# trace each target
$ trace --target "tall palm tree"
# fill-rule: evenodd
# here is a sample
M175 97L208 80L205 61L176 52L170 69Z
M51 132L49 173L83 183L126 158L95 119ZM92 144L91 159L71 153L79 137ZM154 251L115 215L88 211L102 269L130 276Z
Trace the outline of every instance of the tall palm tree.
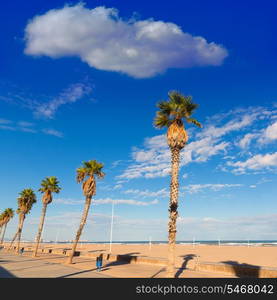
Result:
M36 246L34 251L33 256L37 256L37 253L40 241L44 223L47 207L47 205L51 203L52 201L52 193L59 193L61 189L58 184L59 184L59 182L55 176L50 176L52 177L47 177L41 181L41 187L39 190L42 194L43 192L42 202L43 204L41 217L37 236L36 241Z
M7 225L12 218L13 218L14 214L14 212L12 208L9 208L5 209L5 210L2 215L3 215L4 226L4 230L2 236L0 244L3 244L5 234Z
M82 186L83 193L85 197L85 205L79 228L76 234L75 240L72 247L72 251L69 256L68 263L71 264L73 259L74 254L83 229L86 222L89 210L91 204L92 196L96 195L96 183L95 174L98 178L102 178L106 175L102 171L104 164L100 163L95 160L91 160L87 162L83 162L83 166L77 169L77 174L76 179L78 183L83 183Z
M19 197L17 198L18 204L18 208L16 212L18 214L19 218L19 222L17 231L13 239L10 244L9 249L11 249L12 245L16 238L16 236L18 240L17 249L17 253L19 253L20 244L21 236L22 231L24 222L26 216L30 211L34 203L36 203L36 196L33 190L29 188L25 189L19 193Z
M159 102L156 106L160 109L157 113L154 122L155 127L160 128L167 127L167 140L171 153L171 176L170 193L169 212L168 235L168 256L167 277L174 277L175 263L176 226L176 223L178 215L178 202L179 184L178 180L179 170L180 152L184 147L188 140L188 135L184 127L184 121L191 123L199 127L203 126L195 119L190 117L198 105L192 102L192 97L183 95L175 90L168 93L168 100Z
M0 216L0 236L2 231L4 224L4 215L3 214L5 213L1 213Z

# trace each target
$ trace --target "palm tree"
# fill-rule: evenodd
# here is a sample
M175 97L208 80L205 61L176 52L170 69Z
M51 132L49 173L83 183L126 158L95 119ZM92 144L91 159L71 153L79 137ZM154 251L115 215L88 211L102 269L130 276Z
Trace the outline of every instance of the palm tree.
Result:
M8 208L2 213L3 217L4 230L3 232L0 244L3 244L5 234L7 225L12 218L13 218L14 214L14 212L12 208Z
M190 117L198 105L192 102L192 97L183 95L175 90L168 93L169 99L166 101L161 101L156 105L160 109L157 113L154 122L155 127L160 128L167 127L167 140L171 153L171 176L170 193L169 212L168 235L168 256L167 277L174 277L175 263L175 254L176 232L176 223L178 215L178 199L179 185L178 178L179 170L180 152L184 147L188 140L188 135L184 127L184 121L191 123L199 127L203 126L195 119Z
M86 222L89 210L91 204L92 196L96 195L96 185L95 174L98 178L102 178L106 175L102 171L104 164L100 163L95 160L91 160L87 162L83 162L83 166L77 169L77 174L76 179L78 183L83 183L82 186L83 193L85 197L85 205L79 228L76 234L75 240L72 247L72 251L69 256L68 263L71 264L73 259L74 254L83 229Z
M36 203L36 196L33 190L29 188L25 189L19 193L19 197L17 198L18 204L18 208L16 212L18 214L19 218L19 222L17 231L13 239L10 244L9 249L11 249L12 245L16 238L17 237L18 238L17 253L19 253L21 235L24 222L26 216L30 211L34 203Z
M40 241L44 223L47 207L47 205L51 203L52 201L52 193L59 193L61 189L58 184L59 184L59 182L56 177L52 176L53 177L46 177L41 183L41 187L39 190L42 194L43 192L42 202L43 204L41 217L37 236L36 241L36 246L34 251L33 256L37 256L37 253Z
M4 224L4 216L2 212L0 215L0 236L2 231Z

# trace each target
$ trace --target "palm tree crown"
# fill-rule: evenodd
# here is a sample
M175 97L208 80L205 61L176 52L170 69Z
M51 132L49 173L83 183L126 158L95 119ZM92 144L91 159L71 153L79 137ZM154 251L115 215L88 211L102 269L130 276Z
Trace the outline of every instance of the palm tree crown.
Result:
M167 137L169 146L172 148L178 147L176 148L182 149L187 141L188 137L184 127L183 119L184 120L189 123L192 123L199 127L203 126L195 119L190 117L198 106L198 104L192 102L192 96L185 96L180 93L176 91L172 91L168 93L169 98L168 101L162 101L157 104L158 108L160 109L157 113L154 122L155 127L159 128L168 127Z
M33 204L36 203L36 196L33 190L29 188L27 189L25 189L19 193L18 202L18 206L17 213L29 214L27 213L29 213L31 209Z
M52 202L52 193L59 193L61 189L59 186L59 182L57 178L54 176L50 176L52 177L47 177L41 181L41 187L39 188L39 192L44 193L42 200L44 204L45 203L48 204Z
M14 212L12 208L7 208L3 213L3 218L5 223L7 223L13 218L14 214Z
M83 162L83 166L77 169L77 174L76 179L78 183L84 182L83 183L83 187L82 185L84 195L90 197L94 196L96 193L96 183L94 175L95 175L99 178L104 178L105 174L102 170L102 169L104 165L100 163L95 160L89 160L91 161Z
M4 222L5 224L4 217L4 212L0 214L0 227L3 226Z

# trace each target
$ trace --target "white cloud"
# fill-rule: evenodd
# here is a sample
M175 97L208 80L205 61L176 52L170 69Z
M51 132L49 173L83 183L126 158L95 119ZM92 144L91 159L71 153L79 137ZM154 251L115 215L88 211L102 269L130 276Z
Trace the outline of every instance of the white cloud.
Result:
M213 125L207 125L209 126L197 135L200 137L206 137L204 136L211 137L221 137L233 131L235 131L240 130L240 129L250 125L254 122L256 118L259 113L255 111L247 113L246 114L244 110L244 114L236 116L235 117L234 119L228 122L224 125L219 127L217 127Z
M147 206L155 204L158 204L158 200L155 199L155 200L149 202L139 201L131 199L117 199L107 198L104 198L100 199L92 200L92 204L96 205L107 204L112 204L110 203L118 204L122 204L140 206Z
M183 225L178 227L182 230L182 236L186 236L191 238L196 235L196 239L208 239L206 238L216 240L220 237L222 239L235 239L233 240L242 239L249 239L253 240L262 239L273 239L276 234L277 217L276 213L271 215L244 216L228 218L224 219L220 218L207 217L201 218L178 218L178 224L184 224L191 229L189 234L182 229Z
M277 140L277 120L276 122L268 126L264 131L260 140L260 142L265 143L271 142Z
M242 184L192 184L185 187L183 188L186 190L190 193L193 194L193 193L197 193L203 190L204 189L209 189L213 191L218 191L227 188L240 187L244 185Z
M228 54L225 48L212 42L208 43L205 38L183 32L181 28L175 24L151 19L140 21L132 19L126 21L120 18L117 10L113 8L97 7L93 9L88 9L81 3L74 6L66 6L60 9L53 9L42 15L34 17L25 28L25 36L26 44L25 53L29 55L45 55L54 58L66 56L77 56L92 67L102 70L122 72L131 76L138 78L150 77L163 72L170 68L184 68L209 65L216 66L221 65Z
M82 204L86 201L82 200L78 200L67 198L69 199L59 198L58 199L54 199L54 202L57 204L72 205L77 205Z
M36 133L37 132L35 129L31 128L34 124L29 122L23 121L18 122L16 123L10 120L4 119L0 119L0 128L1 130L18 131L28 132L32 133Z
M19 125L17 126L24 127L30 127L34 126L34 124L30 122L24 121L20 121L16 123Z
M240 148L244 149L248 148L253 139L257 138L260 135L256 134L248 133L249 134L245 134L244 137L239 140L238 145Z
M12 122L12 121L4 119L0 119L0 124L11 124Z
M143 177L147 178L164 177L169 175L171 171L170 157L171 157L170 151L166 142L166 135L159 135L152 138L146 138L144 143L145 149L141 150L134 148L132 155L134 162L117 178L130 179ZM194 141L188 144L181 153L181 167L192 162L205 162L211 157L225 151L229 144L226 142L222 142L218 143L218 140L211 137L205 137L197 141Z
M42 132L48 135L50 135L61 138L63 137L63 133L59 131L52 129L43 129Z
M114 190L120 189L124 186L121 184L117 184L114 186Z
M0 129L3 130L15 131L17 129L15 127L7 125L0 125Z
M17 131L25 132L30 133L37 133L40 131L36 129L35 130L35 125L36 124L25 121L14 122L9 120L0 119L0 130ZM41 132L48 135L52 135L58 137L63 137L63 133L54 129L42 129ZM2 126L1 124L1 120L3 121Z
M233 146L246 147L250 144L251 140L260 136L262 130L258 130L252 125L261 120L264 125L272 116L273 112L264 107L249 107L241 109L235 109L226 113L218 114L208 118L203 124L203 129L192 131L188 130L189 139L188 143L181 152L180 156L180 168L191 163L203 163L218 155L224 154L224 159L228 160L237 156L237 149L235 155L228 155L235 147ZM166 135L163 134L152 137L148 137L144 141L143 147L133 147L131 155L133 160L118 178L125 180L137 178L149 178L164 177L169 175L171 171L171 155L167 144ZM242 132L254 128L255 132L245 133L238 143L234 135L238 135ZM269 135L275 137L270 126ZM221 166L221 170L227 171L226 166ZM230 166L230 162L227 161L227 166Z
M50 95L38 94L34 96L31 93L12 85L8 86L9 90L4 100L10 104L16 105L27 109L31 110L36 118L53 119L58 109L62 106L66 104L71 104L80 100L84 97L90 95L92 91L92 84L87 77L83 81L71 84L66 88L62 90L59 94L54 96ZM29 122L23 121L19 121L17 124L18 127L22 127L27 128L31 127L35 124ZM0 119L0 125L3 124L7 125L13 123L11 120ZM0 94L0 100L3 98ZM0 90L1 88L1 81L0 83Z
M37 130L27 127L20 127L19 130L25 132L33 133L37 133Z
M92 90L91 87L83 83L77 83L70 86L59 95L49 102L36 104L34 110L34 114L36 117L53 118L58 108L63 105L69 103L73 103L79 100L84 96L89 94Z
M244 173L248 170L257 170L268 169L273 167L277 167L277 152L271 154L270 153L262 155L263 154L258 154L250 158L245 161L229 162L227 162L227 165L233 167L233 172L238 173Z
M110 204L114 203L115 204L122 204L138 206L147 206L151 205L158 204L158 200L155 199L155 200L147 202L145 201L139 201L131 199L119 199L105 198L101 198L99 199L92 199L92 205L97 205ZM82 205L84 202L84 200L66 199L59 198L54 200L56 202L55 203L67 205Z
M131 189L124 191L124 194L132 194L141 197L167 197L169 196L169 192L165 188L157 191L152 192L154 191L145 190Z

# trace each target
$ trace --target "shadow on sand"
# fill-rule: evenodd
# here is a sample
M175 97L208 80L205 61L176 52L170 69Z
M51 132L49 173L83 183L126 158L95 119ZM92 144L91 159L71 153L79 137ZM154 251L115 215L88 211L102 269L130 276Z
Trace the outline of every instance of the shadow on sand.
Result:
M194 259L197 256L194 254L188 254L180 257L183 257L184 260L181 267L178 270L175 275L175 278L178 278L187 267L187 265L189 261Z
M222 263L230 265L233 269L236 276L239 277L245 278L250 277L259 278L259 276L260 266L243 263L241 264L236 261L222 261Z
M162 272L166 271L166 268L164 267L162 268L157 272L153 275L152 274L151 278L155 278L156 276Z
M93 268L93 269L86 270L73 273L65 275L58 277L56 278L65 278L70 277L76 275L82 274L90 272L96 272L97 270L97 268ZM109 268L103 268L102 267L101 272L107 270L109 270ZM97 274L99 274L98 272ZM101 274L100 275L101 277Z

